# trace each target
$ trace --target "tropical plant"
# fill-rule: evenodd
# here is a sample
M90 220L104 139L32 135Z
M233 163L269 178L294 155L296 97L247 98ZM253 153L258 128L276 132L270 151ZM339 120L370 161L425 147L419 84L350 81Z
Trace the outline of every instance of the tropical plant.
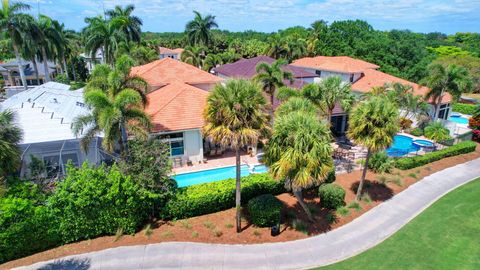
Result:
M96 17L86 18L87 27L83 30L85 38L85 51L92 56L92 58L96 56L97 51L101 51L103 57L104 63L113 64L116 50L117 50L120 42L126 40L123 34L119 29L123 22L121 18L115 18L109 21L104 20L100 15Z
M205 49L204 47L194 46L186 46L184 50L181 55L181 60L184 62L199 68L201 68L203 64L203 58L205 54Z
M294 192L293 193L311 221L313 221L312 215L308 207L303 200L303 189L317 186L322 183L333 169L332 148L330 144L331 137L329 129L325 123L319 122L316 113L304 111L287 112L286 114L279 114L273 128L273 134L265 148L265 161L268 166L274 178L279 179L285 182L285 186Z
M388 99L381 96L372 97L357 104L351 112L349 119L349 128L347 133L349 137L355 141L355 143L362 145L367 148L367 155L365 160L365 164L357 191L356 195L356 199L358 202L362 194L362 189L368 167L370 157L372 153L384 150L392 144L394 135L399 131L399 117L398 108Z
M198 46L200 45L205 46L210 46L213 40L211 29L219 27L215 20L215 16L207 15L204 17L197 11L193 11L195 15L194 19L190 21L186 24L186 28L185 30L190 45L194 46Z
M284 70L284 66L288 64L285 59L279 59L270 64L264 62L257 64L256 69L257 74L253 79L261 84L264 92L269 95L271 108L270 113L273 120L274 103L274 99L276 90L281 87L285 86L284 80L288 80L291 84L294 81L292 73Z
M223 60L220 54L208 54L205 58L203 62L203 69L206 71L210 72L211 70L219 65L223 64Z
M114 70L107 66L101 64L96 66L86 87L85 96L85 103L92 107L92 114L80 116L74 120L73 129L74 133L78 136L83 135L81 142L84 149L87 150L91 141L99 132L103 132L104 136L102 142L103 147L108 151L112 152L116 143L118 142L123 153L127 154L128 150L127 139L127 134L131 134L138 138L146 139L151 125L149 116L142 110L147 101L145 95L147 87L147 83L141 78L130 75L130 70L133 64L133 60L125 55L118 59ZM84 128L86 131L82 132Z
M433 99L435 103L435 113L433 119L437 120L439 116L440 106L445 94L447 93L451 94L456 101L460 97L461 93L468 91L471 87L473 85L468 72L465 68L452 65L445 67L439 64L434 64L429 67L429 73L423 82L431 89L426 95L426 99Z
M22 131L14 122L15 116L13 112L7 110L0 112L0 178L16 171L20 164L20 155L21 153L18 145L22 138Z
M256 145L267 125L267 117L263 110L266 102L263 96L259 85L250 81L239 79L234 79L226 82L226 85L218 84L207 98L207 105L204 112L206 124L203 131L206 137L214 142L230 148L235 151L236 161L236 224L237 232L241 232L241 195L240 168L241 164L240 155L240 149L248 145Z
M286 114L295 112L300 111L306 113L317 114L318 112L318 108L309 100L305 98L301 97L292 97L283 103L276 109L275 113L277 116L286 115Z
M37 21L35 31L39 31L37 33L39 41L38 42L40 46L41 58L44 66L45 76L45 81L51 81L50 73L49 71L48 60L52 60L55 58L56 50L60 50L63 48L63 42L62 37L58 30L55 26L54 20L49 17L44 15L40 15ZM60 51L61 55L64 51Z
M113 8L115 9L107 10L105 14L111 19L109 20L114 20L114 19L118 21L118 29L123 32L125 36L127 41L140 42L141 38L141 27L143 24L142 20L138 17L133 15L132 14L135 9L135 7L132 3L123 8L118 5Z
M28 32L30 31L31 27L34 23L34 19L29 15L22 13L21 12L30 10L30 6L21 2L11 3L7 0L2 0L2 8L0 11L0 31L5 32L11 40L12 44L22 83L25 89L27 89L27 84L24 70L21 63L20 52L20 47L23 46L23 40Z
M264 53L273 58L278 59L285 57L287 53L287 49L285 48L285 44L283 39L277 34L270 37L269 38L267 43L268 45Z
M425 126L424 133L425 137L426 137L437 142L444 141L450 139L450 133L448 129L444 127L442 123L438 122L431 122L426 128Z
M318 84L318 88L305 88L306 96L319 96L320 107L325 113L327 115L328 123L330 123L333 111L336 104L340 104L343 110L347 112L349 111L355 99L355 98L351 91L351 84L342 82L342 79L338 76L332 76L324 79ZM313 93L308 94L309 89L314 89ZM318 89L318 93L314 92Z

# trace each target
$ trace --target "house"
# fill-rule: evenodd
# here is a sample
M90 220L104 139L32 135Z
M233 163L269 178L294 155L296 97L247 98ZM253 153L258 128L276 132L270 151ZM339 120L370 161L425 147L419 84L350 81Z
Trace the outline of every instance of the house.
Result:
M241 59L233 63L225 64L220 66L213 69L213 73L222 78L237 78L250 79L254 78L257 73L256 68L259 63L265 63L272 64L276 59L266 56L258 56L253 58L247 59ZM304 85L315 82L319 79L319 76L314 73L298 67L291 65L285 65L282 70L292 73L294 80L292 84L289 80L285 80L285 85L298 89L302 88ZM279 105L279 101L275 98L273 106L275 108Z
M38 61L37 66L39 79L37 82L37 79L34 64L30 61L23 60L20 60L20 65L23 69L24 73L26 77L27 86L34 86L43 84L46 80L44 79L46 74L45 69L43 62ZM3 77L4 82L6 87L22 86L22 81L20 77L19 67L19 63L15 60L9 62L0 64L0 73ZM47 62L48 70L51 78L55 77L57 73L56 65L51 62Z
M92 55L84 53L80 54L80 58L81 56L84 60L86 65L86 67L89 73L90 74L93 70L95 66L96 65L104 62L103 55L102 51L100 50L96 51L94 58Z
M424 96L428 93L429 89L412 82L405 80L383 72L379 71L379 66L362 60L356 59L346 56L318 56L316 57L308 57L295 60L292 65L303 68L306 71L312 72L320 76L320 79L332 76L340 76L343 81L352 85L352 91L358 95L368 93L374 87L380 87L390 83L399 83L411 86L415 95ZM348 116L339 108L334 114L332 118L332 127L336 133L340 134L345 132L347 125ZM448 92L442 99L442 104L440 105L439 118L444 119L448 119L450 112L452 97ZM430 105L429 114L433 116L435 109L434 100L427 100Z
M88 114L89 110L83 101L83 89L69 91L70 86L54 82L49 82L17 94L0 103L0 111L9 110L15 112L16 122L23 131L23 137L20 143L22 164L21 171L22 176L29 174L28 166L32 155L45 162L48 177L53 177L65 174L65 166L70 159L77 166L86 161L98 165L104 158L104 153L100 150L101 137L96 137L91 144L87 153L82 151L80 145L80 139L75 136L72 131L72 123L75 117Z
M184 49L181 48L171 49L164 47L160 47L158 48L159 52L159 59L169 58L177 60L180 60L181 58L181 54L183 53Z
M173 159L180 159L184 165L189 162L196 163L203 161L204 155L204 140L201 131L204 125L203 112L205 106L208 93L216 84L222 82L223 79L188 64L167 57L142 66L133 67L131 71L131 75L138 76L146 80L149 86L149 92L147 95L148 103L145 110L151 117L153 128L152 136L157 136L167 141L170 145L170 154Z

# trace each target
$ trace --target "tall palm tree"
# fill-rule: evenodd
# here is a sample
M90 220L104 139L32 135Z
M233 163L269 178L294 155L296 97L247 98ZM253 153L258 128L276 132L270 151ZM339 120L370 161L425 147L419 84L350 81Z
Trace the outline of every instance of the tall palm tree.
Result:
M143 109L146 103L145 90L146 92L146 82L140 78L130 76L130 70L134 61L127 56L123 56L118 59L114 70L106 65L100 65L96 66L86 87L85 96L85 103L92 107L92 113L89 115L79 116L74 120L73 129L74 133L78 136L84 134L81 142L84 149L86 150L92 139L100 132L104 132L104 137L102 143L104 148L109 152L113 152L115 144L118 142L121 148L122 153L128 156L127 134L131 134L139 138L147 138L149 129L151 125L149 116L144 113ZM86 128L85 132L81 131Z
M41 55L44 67L45 73L45 78L46 82L51 81L50 73L49 71L48 60L53 60L55 57L55 49L62 49L64 40L63 42L61 35L56 27L54 20L49 17L44 15L40 15L37 23L37 27L38 35L40 38L39 42ZM60 54L64 52L62 51Z
M283 59L278 59L270 65L270 64L264 62L257 64L256 69L257 74L253 79L261 84L264 92L269 95L271 107L270 112L273 121L273 115L274 107L273 109L274 99L275 93L278 88L285 86L284 80L287 80L291 83L293 83L293 77L292 73L284 70L284 66L287 65L287 61Z
M287 53L287 50L285 45L285 41L277 34L272 36L268 38L268 46L266 49L265 53L269 56L273 58L278 59L286 57Z
M207 105L204 112L206 124L203 130L203 134L214 142L230 148L235 151L236 161L236 229L238 234L241 230L241 214L240 209L241 205L240 154L240 149L248 145L256 145L267 124L267 116L263 110L266 103L264 96L262 94L260 86L250 81L239 79L234 79L226 82L226 85L221 84L217 85L207 98Z
M200 46L186 46L184 50L181 55L181 61L187 63L196 67L201 68L203 64L203 59L205 52L205 48Z
M21 13L21 12L30 10L30 6L21 2L11 3L7 0L2 0L2 8L0 11L0 31L5 31L12 41L12 47L13 47L22 83L25 89L27 89L27 84L25 74L21 62L20 52L20 48L23 44L23 40L25 33L29 31L30 27L33 23L33 18L26 14Z
M275 178L284 180L286 185L290 188L307 215L310 221L314 221L312 215L308 207L303 200L303 189L309 188L320 184L333 169L332 148L330 144L331 138L329 129L325 122L318 121L317 114L317 110L313 104L307 100L298 97L290 99L279 107L279 111L277 111L277 119L274 125L273 134L265 148L265 162L269 167L272 174ZM305 104L306 108L302 109L297 107L301 103ZM284 107L296 108L293 112L289 109L284 110Z
M446 93L451 94L456 99L460 98L461 93L469 90L472 86L472 82L468 72L465 68L454 65L450 65L446 67L440 64L434 64L429 67L429 73L424 82L430 89L426 96L427 100L431 98L435 101L435 111L433 120L437 120L439 116L440 107L443 98Z
M287 58L291 61L305 56L308 54L307 49L307 42L305 39L301 38L288 38L286 42L286 50Z
M198 46L200 45L204 46L208 46L212 43L213 39L211 29L219 27L215 20L215 16L207 15L204 17L197 11L193 11L195 15L194 19L190 21L186 24L186 30L188 40L190 45L194 46Z
M20 155L21 153L18 145L22 138L22 131L19 127L15 125L14 121L15 117L14 113L10 111L2 111L0 114L0 178L16 171L20 164Z
M211 70L219 65L223 64L223 60L220 54L208 54L205 58L203 62L203 70L210 72Z
M96 56L97 51L101 51L103 56L104 62L111 65L114 64L115 53L118 48L120 42L126 40L122 33L119 29L122 23L120 18L115 18L109 21L104 20L101 16L96 16L98 17L86 18L85 21L88 25L84 30L85 40L85 48L86 52L92 56L92 58Z
M367 154L363 171L357 191L356 195L356 199L359 200L362 193L362 190L368 167L369 159L372 153L384 150L392 144L394 135L399 131L399 117L398 108L389 99L382 96L374 96L357 104L350 113L350 120L348 132L348 136L355 141L355 143L362 145L367 148Z
M326 114L327 115L328 123L331 123L331 119L334 107L338 102L344 111L349 111L355 99L355 98L351 91L351 84L342 82L342 79L338 76L332 76L324 79L318 84L318 87L321 106Z
M124 33L127 38L127 41L140 42L141 40L141 28L143 24L142 20L137 16L132 15L133 11L135 10L135 6L133 4L129 4L123 8L117 4L114 9L106 11L106 15L111 19L115 18L120 19L119 29Z

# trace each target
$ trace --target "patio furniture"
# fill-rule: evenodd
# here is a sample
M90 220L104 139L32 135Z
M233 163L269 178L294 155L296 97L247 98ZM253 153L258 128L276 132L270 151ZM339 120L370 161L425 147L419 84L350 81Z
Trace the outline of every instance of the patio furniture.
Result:
M177 157L173 158L173 166L176 167L181 167L183 166L183 162L181 157Z

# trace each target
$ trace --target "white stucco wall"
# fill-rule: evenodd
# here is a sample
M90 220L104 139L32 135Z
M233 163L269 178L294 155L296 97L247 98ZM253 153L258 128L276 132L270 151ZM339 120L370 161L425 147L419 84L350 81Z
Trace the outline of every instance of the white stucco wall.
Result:
M179 59L179 54L175 53L176 54L161 54L159 55L159 59L162 59L167 57L177 60Z
M202 135L199 129L195 129L197 130L189 130L184 132L184 142L185 152L184 157L187 161L189 160L193 162L193 163L197 163L203 160L203 142Z
M332 76L338 76L342 78L342 81L351 83L350 82L351 73L343 73L330 71L324 70L315 69L309 68L304 68L305 71L317 74L318 76L318 71L321 71L320 77L314 79L315 82L319 82L321 79ZM361 79L361 73L354 73L353 82L357 81L360 77Z

